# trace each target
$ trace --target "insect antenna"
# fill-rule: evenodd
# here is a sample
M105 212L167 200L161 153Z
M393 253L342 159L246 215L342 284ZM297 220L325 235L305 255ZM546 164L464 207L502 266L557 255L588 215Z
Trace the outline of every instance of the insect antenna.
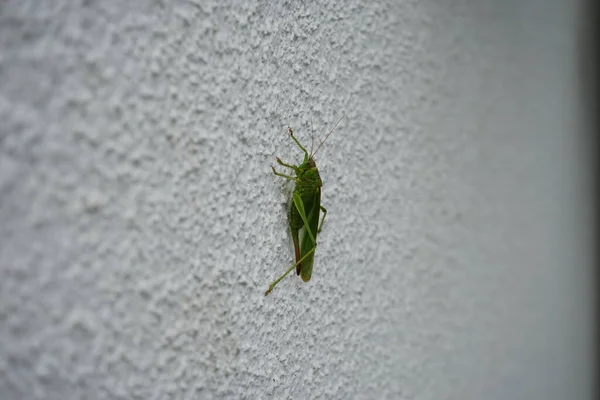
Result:
M311 129L311 145L310 152L309 154L313 155L314 137L314 131L312 121L312 117L310 121Z
M345 114L342 115L342 116L337 122L334 126L329 132L326 136L325 138L319 145L315 151L312 155L313 156L318 152L321 147L343 119L345 118Z

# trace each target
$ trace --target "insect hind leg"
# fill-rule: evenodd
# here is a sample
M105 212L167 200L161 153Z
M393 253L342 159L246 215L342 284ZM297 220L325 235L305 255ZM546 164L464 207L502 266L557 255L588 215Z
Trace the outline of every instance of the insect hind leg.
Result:
M315 250L315 248L313 248L303 257L296 263L289 268L283 275L278 278L272 283L264 294L266 297L272 291L275 286L293 270L303 261L311 255Z
M323 217L322 215L321 221L319 225L319 227L317 231L319 234L322 230L322 229L326 214L327 214L327 209L322 206L320 206L321 211L323 212Z

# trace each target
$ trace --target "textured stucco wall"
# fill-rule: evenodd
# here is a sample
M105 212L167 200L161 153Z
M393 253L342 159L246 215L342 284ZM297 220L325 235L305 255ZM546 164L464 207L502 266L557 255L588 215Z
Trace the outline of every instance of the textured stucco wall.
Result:
M348 1L318 2L198 1L13 1L0 2L0 394L2 399L328 398L349 399L579 399L587 397L587 281L584 183L580 172L575 67L576 2L553 1ZM266 298L263 290L293 261L283 205L289 187L270 172L275 156L298 162L300 155L284 131L291 124L303 142L321 138L344 111L348 116L317 156L324 183L323 203L329 211L310 284L290 276Z

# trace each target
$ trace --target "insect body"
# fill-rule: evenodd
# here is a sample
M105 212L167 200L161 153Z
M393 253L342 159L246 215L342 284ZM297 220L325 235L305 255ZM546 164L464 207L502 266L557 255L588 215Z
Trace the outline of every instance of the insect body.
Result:
M326 136L314 153L309 154L296 138L292 129L288 128L289 135L304 153L304 161L298 166L285 163L278 157L276 159L277 163L294 171L296 176L287 175L277 172L273 166L272 169L274 174L296 182L289 208L288 219L295 252L296 263L289 268L285 273L271 284L264 295L268 295L277 284L295 268L298 275L307 283L311 278L314 260L314 254L317 244L316 239L322 228L327 211L321 204L321 193L322 183L317 166L313 157L344 117L343 115L331 131ZM319 217L322 210L323 215L319 224Z

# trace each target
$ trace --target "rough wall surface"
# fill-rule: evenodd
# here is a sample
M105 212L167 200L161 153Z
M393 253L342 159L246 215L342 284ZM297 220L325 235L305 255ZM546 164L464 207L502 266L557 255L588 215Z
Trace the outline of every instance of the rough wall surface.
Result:
M585 231L580 225L585 207L578 157L574 54L577 10L573 1L340 1L326 2L206 1L6 1L0 2L0 398L10 399L321 398L354 399L577 399L588 397ZM348 116L316 156L324 182L323 204L329 212L317 253L312 282L305 283L290 275L266 298L263 290L293 262L284 204L290 186L270 172L276 156L298 163L301 155L284 130L291 124L302 142L320 141L343 112Z

